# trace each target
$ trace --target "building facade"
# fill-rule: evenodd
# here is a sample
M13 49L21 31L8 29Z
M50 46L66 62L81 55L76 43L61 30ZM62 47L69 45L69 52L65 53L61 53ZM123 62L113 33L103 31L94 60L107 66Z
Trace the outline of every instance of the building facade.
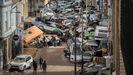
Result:
M23 10L22 16L23 14L24 17L24 21L28 16L28 0L22 0L21 3ZM22 11L22 10L21 9L21 11Z
M131 2L132 4L131 0L127 1L123 0L115 0L111 3L113 4L112 8L113 6L112 12L113 10L112 14L113 12L112 23L112 33L113 49L113 56L114 70L115 70L114 74L117 75L131 75L132 73L132 66L129 67L129 65L133 65L132 64L131 62L127 62L131 64L128 64L128 68L127 65L125 62L128 61L130 61L129 59L131 58L127 57L131 55L129 55L131 53L132 55L132 48L130 53L130 48L128 47L130 47L129 43L127 43L128 40L129 39L131 42L131 40L128 37L127 35L131 36L129 35L131 34L127 34L126 32L126 37L124 33L127 31L124 30L123 29L127 28L128 33L129 31L130 33L130 30L127 25L131 25L127 23L129 23L133 22L129 20L131 19L127 18L131 16L131 18L132 18L131 14L130 14L131 12L128 11L129 8L133 9L129 6L132 5ZM126 15L127 14L128 14L129 12L130 15ZM123 6L125 7L123 9L122 5ZM126 3L127 5L125 8ZM122 13L125 12L127 13ZM129 54L128 53L128 52L129 50ZM127 50L128 50L128 51L125 51ZM125 54L127 53L127 55ZM122 3L123 1L123 4ZM122 11L123 10L125 11ZM132 32L132 29L131 30ZM127 68L129 69L126 69ZM127 38L126 40L127 37L128 39Z
M51 0L28 0L28 16L37 16L37 13L41 12L39 10L43 8L45 6L43 5L49 4L47 3Z
M12 58L13 58L17 55L21 53L22 53L23 49L23 39L22 41L23 35L23 25L25 16L24 15L25 12L24 11L25 5L24 0L12 0L13 6L16 7L16 12L12 12L15 13L16 13L16 28L13 34L12 41Z
M13 32L15 31L16 27L16 13L12 13L15 12L16 12L16 8L17 7L13 6L12 0L0 0L0 29L1 27L0 32L0 46L1 44L0 49L0 67L2 70L3 66L5 66L8 62L8 60L9 62L12 56L12 40Z
M0 67L1 69L5 67L11 60L13 58L18 54L19 50L22 50L22 31L23 25L24 15L26 15L26 13L24 11L25 7L26 7L24 3L21 1L25 1L23 0L0 0Z

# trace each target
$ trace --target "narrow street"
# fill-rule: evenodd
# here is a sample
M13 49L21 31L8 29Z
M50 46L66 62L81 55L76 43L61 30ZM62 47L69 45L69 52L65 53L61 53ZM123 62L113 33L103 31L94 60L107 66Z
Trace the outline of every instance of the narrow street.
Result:
M55 47L43 48L39 49L37 53L36 54L35 58L33 59L37 60L41 57L40 56L44 59L46 59L47 63L47 71L46 73L42 72L42 70L39 65L38 63L37 75L45 75L43 74L48 75L73 75L74 73L74 64L71 63L68 59L64 57L64 51L63 53L64 47L62 46L57 46L59 47ZM4 70L3 74L0 74L1 75L33 75L33 72L32 67L31 69L25 70L24 73L15 72L11 72L11 73L7 71L5 72Z
M113 25L113 11L112 9L113 5L113 0L10 0L0 0L1 6L1 16L2 14L0 30L1 34L0 39L0 75L110 75L113 71L114 67L116 67L114 63L114 59L115 52L113 48L115 48L113 42L113 38L116 38L112 32L114 26ZM46 72L41 68L40 63L42 63L44 68L46 68ZM36 71L37 68L37 74L32 70Z

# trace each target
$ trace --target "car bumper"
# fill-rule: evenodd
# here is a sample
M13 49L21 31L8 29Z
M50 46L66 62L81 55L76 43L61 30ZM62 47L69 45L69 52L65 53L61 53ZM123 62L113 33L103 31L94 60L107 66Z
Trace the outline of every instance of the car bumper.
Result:
M19 66L11 66L10 69L17 70L23 70L23 67Z

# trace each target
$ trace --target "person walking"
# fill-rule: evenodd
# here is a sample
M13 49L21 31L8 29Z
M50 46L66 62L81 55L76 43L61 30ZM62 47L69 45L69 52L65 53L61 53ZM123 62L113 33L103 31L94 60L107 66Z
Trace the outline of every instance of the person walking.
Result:
M46 72L47 65L46 60L43 60L42 66L43 72Z
M39 61L40 67L41 69L42 65L43 60L41 56L40 55Z
M37 71L37 63L34 59L33 61L33 75L36 75Z

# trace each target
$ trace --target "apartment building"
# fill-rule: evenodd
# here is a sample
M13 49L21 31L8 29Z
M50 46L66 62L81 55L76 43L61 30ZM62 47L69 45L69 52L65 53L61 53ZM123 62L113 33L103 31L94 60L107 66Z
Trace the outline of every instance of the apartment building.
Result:
M51 0L28 0L28 10L29 16L37 16L37 13L39 13L39 10L45 6L43 5L45 5Z
M16 12L17 7L13 5L12 0L0 0L0 68L4 68L2 67L7 63L9 63L7 62L11 59L12 51L12 40L13 32L15 31L16 27L16 13L13 12Z
M23 22L24 18L27 17L28 12L28 8L27 10L27 14L26 11L26 6L28 6L26 0L0 0L0 67L1 69L9 63L9 61L17 55L20 50L22 50L22 39L21 39L22 37L21 32L22 34Z

